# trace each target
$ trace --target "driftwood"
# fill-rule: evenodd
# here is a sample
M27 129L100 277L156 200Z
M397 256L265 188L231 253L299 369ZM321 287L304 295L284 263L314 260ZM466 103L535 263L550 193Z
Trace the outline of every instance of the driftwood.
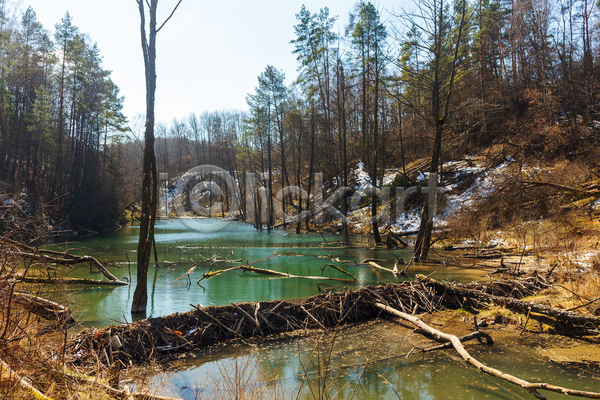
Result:
M476 331L458 338L461 343L476 339L480 342L484 342L488 345L492 345L494 342L490 335L482 331ZM452 343L445 343L440 345L424 349L419 349L423 352L429 352L439 350L452 348Z
M481 371L519 386L527 390L538 399L547 399L537 390L545 390L565 394L571 396L600 399L600 393L583 391L566 388L545 383L532 383L483 364L468 353L457 336L444 333L429 326L416 317L402 312L382 303L376 303L377 307L387 312L413 324L420 329L437 338L451 343L454 348L465 361L474 366Z
M96 259L90 256L77 256L74 258L64 258L54 257L41 253L29 253L20 251L15 253L15 255L24 259L27 259L44 263L53 263L68 266L85 263L88 263L94 266L105 276L115 284L120 285L130 285L126 282L122 281L111 273Z
M16 281L31 284L35 283L40 284L49 284L54 285L58 284L73 285L91 285L114 286L120 286L124 285L121 282L82 278L67 278L63 277L57 278L45 278L31 277L22 276L14 278Z
M376 269L394 274L393 270L386 268L377 263L374 260L370 259L366 259L368 260L361 261L360 264L364 264Z
M76 322L69 309L57 303L28 293L20 292L12 292L11 302L23 308L31 313L39 316L47 320L57 321L64 326L73 326Z
M8 245L16 249L12 253L17 257L42 263L55 264L70 266L78 264L87 263L95 267L106 277L116 285L129 285L128 283L119 279L111 273L96 259L90 256L79 256L71 254L67 252L62 252L51 250L39 249L8 239L2 239L0 242Z
M287 273L280 272L272 270L256 268L252 266L243 265L238 268L246 272L252 272L258 274L288 278L306 279L313 280L332 280L342 282L353 282L356 280L353 276L352 279L347 279L331 277L317 276L304 276L294 275Z
M241 270L245 272L250 272L258 274L286 278L308 279L313 280L332 280L342 282L348 282L350 283L356 281L354 277L340 268L329 264L326 265L323 269L328 266L332 267L337 270L351 277L353 279L347 279L331 277L317 276L300 276L267 269L263 269L244 264L239 266L217 271L210 271L204 274L201 279L196 283L198 283L204 279L208 279L226 272L237 270Z

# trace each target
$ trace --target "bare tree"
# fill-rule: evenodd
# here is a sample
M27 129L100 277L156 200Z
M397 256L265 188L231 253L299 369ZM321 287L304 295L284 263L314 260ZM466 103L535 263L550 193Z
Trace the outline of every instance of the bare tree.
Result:
M179 0L167 19L157 28L157 12L158 0L136 0L139 8L141 41L144 59L146 83L146 109L145 142L143 161L142 201L139 238L137 253L137 281L131 309L132 314L145 314L147 303L147 275L150 257L154 243L154 229L156 218L158 202L158 178L156 160L154 149L154 129L155 117L154 113L156 82L156 35L173 15L183 0ZM147 29L145 4L148 6L149 23Z
M466 0L461 0L454 4L447 0L425 0L416 4L417 12L408 16L418 34L404 43L413 43L413 45L404 47L422 54L427 61L425 67L417 68L405 62L402 66L403 79L416 82L422 92L426 95L429 105L425 107L424 103L412 101L405 96L402 101L420 115L434 131L433 148L431 153L430 174L430 180L436 178L440 164L444 126L450 115L450 106L457 78L460 56L460 49L463 44L466 28L471 15ZM419 231L415 245L414 253L416 259L426 259L429 251L433 226L433 217L427 200L424 205L422 211ZM423 43L414 39L421 36L427 38ZM430 190L430 196L435 196L435 190ZM410 57L403 55L407 61Z

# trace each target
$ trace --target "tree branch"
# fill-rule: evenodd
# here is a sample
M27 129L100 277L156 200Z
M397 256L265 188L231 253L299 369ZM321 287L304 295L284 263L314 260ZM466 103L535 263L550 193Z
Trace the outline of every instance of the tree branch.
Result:
M179 0L177 4L169 16L160 26L156 31L157 34L172 17L181 3L182 1L183 0Z
M539 399L547 399L536 390L541 389L578 397L600 399L600 393L583 391L566 388L545 383L532 383L483 364L468 353L457 336L444 333L433 328L426 324L417 317L407 314L388 306L380 303L375 303L377 307L404 320L409 322L438 339L451 342L454 348L465 361L474 366L480 371L507 381L528 390L532 395Z

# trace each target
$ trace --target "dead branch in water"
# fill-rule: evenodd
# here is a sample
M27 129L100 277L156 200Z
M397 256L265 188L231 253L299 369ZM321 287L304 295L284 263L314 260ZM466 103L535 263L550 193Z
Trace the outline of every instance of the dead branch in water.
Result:
M252 266L243 265L239 267L239 268L247 272L252 272L258 274L281 277L284 278L293 278L315 280L332 280L342 282L346 282L350 283L356 280L353 276L352 279L347 279L331 277L319 276L304 276L294 275L277 271L265 269L256 268Z
M330 280L351 283L357 281L354 277L340 268L329 264L324 267L330 266L352 278L353 279L348 279L320 276L304 276L294 275L287 273L266 269L257 268L246 264L218 271L210 271L204 274L201 279L196 283L198 283L204 279L208 279L226 272L237 270L241 270L245 272L250 272L258 274L284 278L311 279L309 280Z
M372 259L369 259L362 261L358 264L364 264L376 269L394 274L394 271L390 269L384 267L377 263L373 260Z
M537 390L545 390L577 397L590 398L600 398L600 393L583 391L566 388L545 383L532 383L483 364L468 353L457 336L445 333L435 329L426 324L416 317L402 312L382 303L375 303L377 307L391 314L411 323L432 336L444 341L450 342L454 348L465 361L474 366L479 370L490 375L504 380L521 387L527 390L538 399L547 399Z
M45 254L37 253L29 253L18 251L13 254L14 256L47 264L58 264L66 266L70 266L84 263L88 263L94 266L106 277L118 285L130 285L126 282L122 281L111 273L96 259L90 256L72 256L75 258L68 257L66 258L52 257Z
M31 284L69 285L90 285L113 286L122 286L122 283L115 281L109 281L92 279L82 278L67 278L63 277L55 278L47 278L29 277L21 276L15 278L16 281Z
M31 313L39 316L47 320L57 321L64 326L73 326L76 322L69 309L55 302L27 293L14 291L10 300L10 301Z
M17 242L9 239L2 239L1 242L7 244L16 250L10 252L13 256L24 259L38 262L46 264L57 264L66 266L70 266L78 264L87 263L97 268L102 274L116 285L128 285L128 283L119 279L107 270L102 263L93 257L89 256L79 256L64 252L55 251L51 250L37 249L22 243Z

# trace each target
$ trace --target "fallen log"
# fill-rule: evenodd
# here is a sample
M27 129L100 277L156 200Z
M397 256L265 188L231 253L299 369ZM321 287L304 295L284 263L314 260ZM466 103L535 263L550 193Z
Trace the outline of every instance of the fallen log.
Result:
M471 299L483 303L490 303L502 306L512 311L518 312L523 314L536 313L551 317L559 321L565 322L577 325L587 326L600 327L600 316L590 315L586 315L572 311L549 306L532 302L524 301L508 297L497 296L459 286L455 284L449 284L437 281L431 278L420 275L417 278L422 280L425 284L433 287L438 292L443 293L447 293Z
M199 284L202 280L211 278L212 277L217 276L223 273L239 269L239 267L231 267L233 268L223 269L225 270L210 271L208 272L203 274L202 278L197 281L197 284Z
M476 331L469 334L462 336L458 338L461 343L472 340L476 339L480 342L484 342L488 345L492 345L494 342L490 335L482 331ZM438 350L447 349L452 347L452 343L445 343L440 345L424 349L421 349L421 352L429 352Z
M91 285L114 286L122 286L122 283L115 281L109 281L92 279L82 278L66 278L62 277L58 278L37 278L21 276L15 278L16 281L31 284L49 284L54 285L58 284L75 285Z
M244 264L239 266L217 271L210 271L204 274L202 278L197 283L205 279L211 278L218 275L235 270L241 270L245 272L250 272L258 274L286 278L308 279L312 280L332 280L342 282L347 282L349 283L357 281L353 276L335 266L329 265L351 277L353 279L348 279L320 276L305 276L295 275L267 269L263 269Z
M88 263L94 266L106 277L117 285L128 285L128 283L119 279L111 273L96 259L90 256L80 256L71 254L66 251L62 252L53 250L39 249L33 247L4 237L0 242L8 245L16 249L12 254L21 258L44 263L56 264L68 266L84 263Z
M331 277L317 276L304 276L294 275L277 271L265 269L256 268L252 266L243 265L238 268L244 271L264 275L275 276L285 278L310 279L308 280L332 280L342 282L353 282L356 280L353 276L352 279L348 279Z
M393 270L389 269L384 267L372 260L368 260L370 259L360 262L360 264L368 265L371 267L376 269L394 274Z
M600 393L583 391L566 388L545 383L532 383L483 364L468 353L457 336L445 333L435 329L426 324L417 317L407 314L381 303L375 303L376 307L411 323L424 331L437 338L451 343L454 348L465 361L474 366L479 370L490 375L504 380L528 390L532 395L539 399L547 400L538 390L545 390L571 396L600 399Z
M31 313L39 316L47 320L57 321L66 327L73 326L76 322L69 309L55 302L28 293L20 292L12 292L11 302L17 305Z
M66 258L52 257L42 253L30 253L18 251L14 253L14 255L21 258L50 264L58 264L68 266L85 263L88 263L94 266L106 277L118 285L130 285L126 282L122 281L111 273L96 259L90 256L74 256Z

